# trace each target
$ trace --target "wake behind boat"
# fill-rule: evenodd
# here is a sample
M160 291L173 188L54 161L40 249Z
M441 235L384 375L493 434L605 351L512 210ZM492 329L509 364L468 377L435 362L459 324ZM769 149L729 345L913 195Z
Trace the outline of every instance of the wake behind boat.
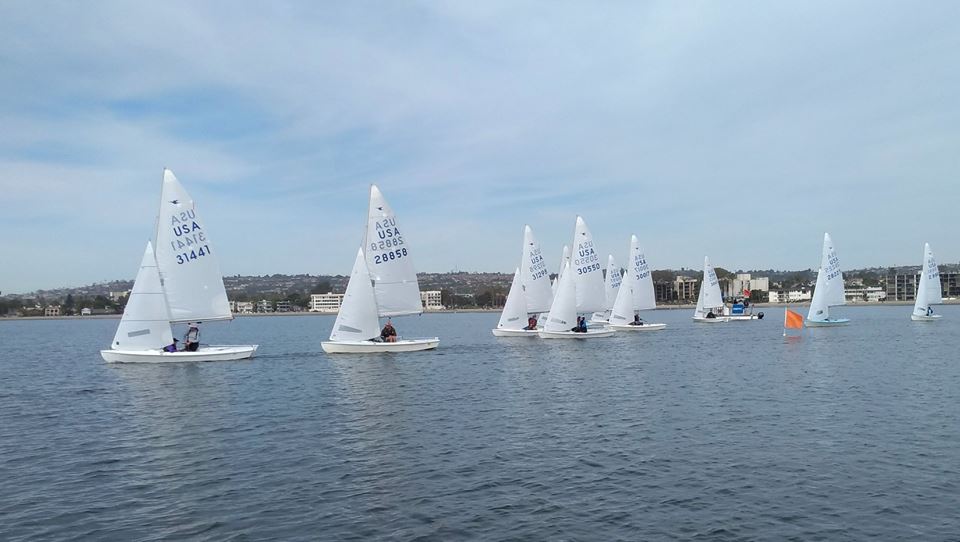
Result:
M368 353L421 351L437 348L440 338L404 338L380 329L379 317L421 314L423 310L417 277L411 261L411 250L400 229L395 215L376 185L371 185L365 241L358 251L342 303L328 341L321 342L322 349L328 353Z
M171 324L232 319L219 265L210 240L193 200L169 169L165 169L161 193L161 204L155 234L157 246L148 241L134 285L110 350L101 350L101 355L106 362L148 362L213 361L244 359L254 355L259 345L205 345L199 342L199 331L191 337L194 342L182 345L187 349L179 350L174 343Z

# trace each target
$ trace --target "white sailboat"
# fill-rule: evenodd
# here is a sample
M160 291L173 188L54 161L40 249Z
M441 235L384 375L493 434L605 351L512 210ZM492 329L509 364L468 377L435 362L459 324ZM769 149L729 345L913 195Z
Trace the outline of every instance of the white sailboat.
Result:
M923 262L916 294L914 309L910 319L914 321L922 321L927 322L941 320L941 315L933 313L932 305L942 304L942 289L938 267L929 244L925 243L924 247Z
M609 324L612 329L628 331L653 331L665 329L666 324L660 323L647 323L638 318L640 310L656 309L655 292L650 268L636 236L632 234L630 242L628 267L624 276L612 308Z
M570 261L570 247L564 244L562 251L562 257L558 268L557 277L553 280L551 284L551 288L552 296L555 296L558 288L560 278L564 272L566 268L566 264Z
M110 349L100 351L104 360L110 362L218 361L250 358L255 354L258 345L202 345L195 351L162 352L163 348L172 343L171 323L178 323L228 320L233 319L216 256L212 249L210 239L193 200L169 169L164 169L160 209L156 230L156 250L148 243L131 295Z
M423 311L417 277L411 261L411 250L398 225L396 217L377 186L371 184L367 226L363 246L359 249L341 307L328 340L320 343L326 353L366 353L418 351L436 348L439 343L439 338L397 338L396 342L380 341L379 317L419 314Z
M604 286L601 267L591 233L582 217L578 216L577 220L571 261L566 263L558 280L557 291L546 322L539 334L540 338L550 338L580 339L612 336L614 332L608 328L588 328L586 332L576 332L571 330L577 323L577 314L589 314L603 309L605 301Z
M709 262L709 257L704 257L704 265L703 278L693 319L695 322L704 323L717 323L728 322L729 318L723 315L724 304L718 278L714 269Z
M806 321L806 327L820 327L842 325L849 323L849 318L830 318L829 307L843 305L845 304L845 297L844 282L837 255L830 234L825 232L823 242L821 263L818 272L816 285Z
M591 323L602 324L608 324L614 303L622 283L622 277L620 268L617 264L613 255L608 255L608 261L604 280L605 302L605 307L604 311L594 313L591 318Z
M521 268L517 268L498 326L491 332L496 336L538 336L536 326L532 329L527 329L529 316L548 311L553 299L549 275L541 249L529 225L525 225Z

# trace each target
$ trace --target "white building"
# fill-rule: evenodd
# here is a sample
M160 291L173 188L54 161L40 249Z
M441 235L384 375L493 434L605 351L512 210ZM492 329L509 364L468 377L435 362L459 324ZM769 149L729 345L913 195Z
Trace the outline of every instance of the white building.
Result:
M845 289L845 297L847 302L855 303L866 302L876 302L885 301L887 294L884 288L877 287L864 287L860 288L851 288Z
M744 290L753 291L760 291L765 292L769 291L769 277L760 277L754 278L748 273L738 273L736 277L727 281L727 291L723 293L725 297L732 298L744 296Z
M92 315L92 309L90 308L82 308L80 312L81 316L85 316Z
M61 307L58 305L50 305L44 308L44 316L49 317L55 317L61 315Z
M309 309L310 312L315 312L334 313L338 312L343 300L344 294L337 294L330 292L323 294L311 294Z
M125 291L109 291L107 296L110 301L115 302L119 300L124 297L128 296L131 291L127 290Z
M797 303L812 300L812 294L810 290L802 289L804 290L794 290L786 291L782 290L769 292L769 303Z
M253 313L254 309L254 305L252 302L244 301L235 301L231 303L231 311L236 314L248 314Z
M256 312L263 313L269 312L273 312L273 305L271 301L263 299L256 303Z
M274 307L275 312L290 312L291 308L290 302L285 300L280 300L275 303L275 309Z
M442 304L442 298L441 291L420 291L421 300L424 310L442 310L446 308Z

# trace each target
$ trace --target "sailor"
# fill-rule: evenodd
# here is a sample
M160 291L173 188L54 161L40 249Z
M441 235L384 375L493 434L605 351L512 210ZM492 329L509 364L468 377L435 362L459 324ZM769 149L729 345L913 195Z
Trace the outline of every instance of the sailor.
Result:
M184 350L189 351L197 351L200 345L199 338L199 330L198 326L201 322L197 322L196 325L193 323L188 323L188 329L184 339L185 345Z
M392 320L388 318L388 319L380 334L381 339L385 342L396 342L397 336L396 330L392 324Z
M638 313L635 313L633 322L630 323L630 325L639 326L645 325L644 324Z
M536 330L537 326L537 318L531 315L528 319L528 325L523 329L526 330Z

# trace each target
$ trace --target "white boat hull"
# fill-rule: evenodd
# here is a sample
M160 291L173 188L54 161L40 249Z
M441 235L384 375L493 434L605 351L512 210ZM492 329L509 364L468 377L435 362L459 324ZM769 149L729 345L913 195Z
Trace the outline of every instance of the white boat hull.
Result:
M758 315L729 315L724 317L731 321L745 321L758 320L760 319Z
M932 315L911 315L911 321L919 321L926 322L937 321L941 319L942 315L936 314Z
M593 330L589 329L585 332L561 331L554 331L538 330L539 337L545 339L579 339L600 338L613 336L614 330L605 328Z
M439 337L420 339L405 339L394 342L352 341L325 341L320 343L324 352L332 354L339 353L382 353L409 352L436 349L439 343Z
M693 321L699 323L709 323L707 324L723 323L730 322L729 317L722 316L714 318L700 317L693 317Z
M617 331L655 331L664 329L667 325L663 323L646 323L642 325L628 325L611 324L609 327Z
M102 350L101 355L106 362L115 363L171 363L194 362L223 361L246 359L253 357L259 345L211 345L202 347L196 351L165 352L154 350L141 351L131 350Z
M843 318L838 318L836 319L829 319L820 321L807 319L804 324L808 327L828 327L845 325L849 323L851 319Z
M499 337L538 337L538 330L514 329L504 329L498 328L491 330L493 335Z

